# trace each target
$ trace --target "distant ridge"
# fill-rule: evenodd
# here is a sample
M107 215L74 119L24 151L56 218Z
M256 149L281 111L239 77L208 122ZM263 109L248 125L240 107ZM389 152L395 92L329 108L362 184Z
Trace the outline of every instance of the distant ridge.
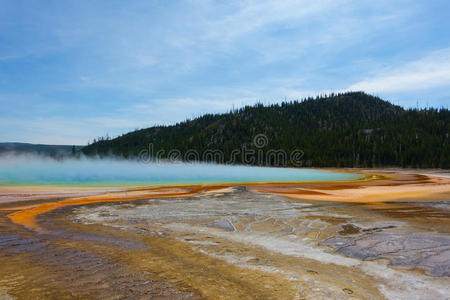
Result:
M189 149L202 152L208 149L221 149L225 154L225 162L229 159L233 149L241 149L242 145L251 143L256 134L264 134L267 138L268 143L263 149L282 149L286 151L301 149L304 153L304 166L325 167L380 167L387 166L435 168L450 168L450 148L449 144L450 116L448 109L406 109L362 92L349 92L265 106L261 104L245 107L221 114L208 114L170 126L157 126L134 131L113 139L101 138L81 150L86 154L102 156L112 154L129 158L135 157L150 144L154 146L154 151L176 149L183 153ZM239 155L236 162L241 163L243 158Z
M84 146L60 145L34 144L28 143L8 142L6 143L0 143L0 154L10 152L18 153L22 154L29 153L54 157L72 155L73 150L78 151Z

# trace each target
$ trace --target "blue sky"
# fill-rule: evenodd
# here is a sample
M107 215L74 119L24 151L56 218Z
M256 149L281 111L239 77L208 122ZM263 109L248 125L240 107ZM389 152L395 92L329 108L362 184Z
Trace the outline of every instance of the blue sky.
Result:
M208 112L221 112L258 101L269 103L301 98L322 93L356 90L363 90L407 107L423 106L448 107L450 96L450 2L446 0L413 1L407 0L350 1L346 0L250 1L113 1L66 1L0 0L0 141L15 141L39 143L83 144L97 136L108 134L113 136L135 129L160 124L170 124Z

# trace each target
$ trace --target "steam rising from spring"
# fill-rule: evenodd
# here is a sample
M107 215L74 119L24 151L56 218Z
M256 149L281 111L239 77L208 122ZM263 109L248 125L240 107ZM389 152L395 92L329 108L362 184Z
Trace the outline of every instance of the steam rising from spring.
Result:
M223 165L200 163L155 163L145 164L138 161L123 160L112 158L68 158L60 160L34 155L19 155L9 154L0 156L0 185L77 185L116 186L120 185L131 186L162 185L189 184L215 183L262 182L283 182L308 181L341 180L357 178L359 175L338 173L307 169L279 168Z

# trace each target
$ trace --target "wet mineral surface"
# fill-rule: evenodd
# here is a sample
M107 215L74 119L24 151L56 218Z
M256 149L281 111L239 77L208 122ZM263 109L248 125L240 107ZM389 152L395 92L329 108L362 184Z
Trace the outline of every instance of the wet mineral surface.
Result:
M427 199L397 202L360 203L301 200L271 193L264 193L245 186L232 186L219 188L173 191L163 196L157 193L140 197L130 193L133 199L116 197L113 201L102 200L83 203L79 200L70 200L67 205L48 206L45 201L30 207L17 209L16 205L4 205L0 213L0 299L282 299L447 299L450 295L450 199L446 193L430 203Z

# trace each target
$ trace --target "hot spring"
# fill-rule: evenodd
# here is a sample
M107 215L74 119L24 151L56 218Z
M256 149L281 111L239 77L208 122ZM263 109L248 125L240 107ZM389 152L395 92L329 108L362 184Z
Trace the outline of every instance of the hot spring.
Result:
M60 161L52 159L33 156L2 156L0 160L0 185L66 185L99 186L132 186L198 184L207 183L293 182L330 181L358 179L360 175L307 169L223 165L199 163L144 163L133 161L110 159L67 159Z

